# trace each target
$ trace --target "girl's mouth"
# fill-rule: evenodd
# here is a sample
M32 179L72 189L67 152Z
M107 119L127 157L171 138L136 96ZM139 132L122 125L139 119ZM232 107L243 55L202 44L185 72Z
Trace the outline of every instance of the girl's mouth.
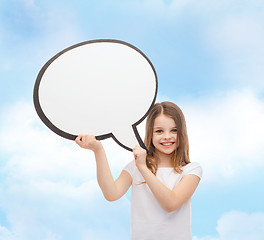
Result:
M174 142L164 142L162 143L161 144L161 145L166 146L170 146L174 144Z

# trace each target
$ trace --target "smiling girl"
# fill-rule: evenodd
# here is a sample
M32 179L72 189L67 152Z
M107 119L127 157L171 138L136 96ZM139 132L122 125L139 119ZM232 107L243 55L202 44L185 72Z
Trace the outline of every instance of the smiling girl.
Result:
M169 239L186 240L191 240L191 198L197 187L202 176L202 169L199 163L191 163L189 159L189 147L185 119L183 114L179 107L173 103L169 102L162 102L154 105L147 118L146 125L145 144L148 150L148 154L143 148L136 146L133 148L134 160L127 164L118 178L114 182L102 144L91 135L81 135L76 138L77 144L84 148L91 149L95 155L97 166L97 177L99 185L106 199L110 201L116 200L123 196L132 184L131 203L131 239L136 240L165 240Z

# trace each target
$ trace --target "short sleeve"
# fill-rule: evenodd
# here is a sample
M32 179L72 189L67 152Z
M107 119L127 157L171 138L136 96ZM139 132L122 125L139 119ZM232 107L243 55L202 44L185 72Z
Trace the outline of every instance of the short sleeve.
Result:
M183 176L191 174L198 176L201 180L203 174L203 170L200 164L196 162L191 162L193 163L189 163L188 166L187 164L184 170L183 171Z
M130 162L122 169L128 172L132 177L136 169L135 160L134 160Z

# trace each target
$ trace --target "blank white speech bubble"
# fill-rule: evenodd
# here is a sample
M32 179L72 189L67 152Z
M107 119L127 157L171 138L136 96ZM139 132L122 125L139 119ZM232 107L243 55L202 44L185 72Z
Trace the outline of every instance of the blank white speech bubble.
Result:
M155 102L157 93L157 76L154 68L151 62L140 50L128 43L117 40L105 40L101 39L79 43L61 51L48 61L40 71L37 77L34 89L34 103L36 111L41 119L52 131L65 138L73 140L80 134L93 134L99 140L111 137L119 144L126 149L131 150L136 145L144 146L143 142L139 135L136 127L147 115Z

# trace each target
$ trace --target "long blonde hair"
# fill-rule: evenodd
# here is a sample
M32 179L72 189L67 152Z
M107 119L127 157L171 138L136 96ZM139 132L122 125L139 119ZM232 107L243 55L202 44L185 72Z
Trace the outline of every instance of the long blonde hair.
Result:
M189 145L186 125L185 118L180 108L175 104L171 102L163 102L161 103L156 103L151 110L147 118L146 123L146 131L144 143L148 150L146 161L147 167L156 175L158 167L158 161L159 159L152 141L154 121L161 113L171 118L175 121L177 129L177 137L178 145L176 149L172 154L171 163L174 169L178 173L182 173L181 167L186 165L186 164L190 163L189 156Z

